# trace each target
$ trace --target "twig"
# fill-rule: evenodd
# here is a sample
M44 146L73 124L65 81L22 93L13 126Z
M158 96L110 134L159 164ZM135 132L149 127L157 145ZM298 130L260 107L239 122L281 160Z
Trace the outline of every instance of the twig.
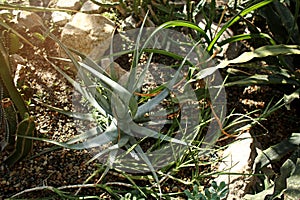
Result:
M23 194L30 192L42 190L47 189L54 192L54 187L50 186L39 186L41 187L37 187L24 190L10 197L13 198L14 198Z
M227 133L223 128L222 122L221 122L219 118L216 114L210 101L209 100L207 101L211 109L212 113L213 114L215 119L217 122L220 129L223 134L227 136L227 138L232 137L237 137L236 135L232 135Z

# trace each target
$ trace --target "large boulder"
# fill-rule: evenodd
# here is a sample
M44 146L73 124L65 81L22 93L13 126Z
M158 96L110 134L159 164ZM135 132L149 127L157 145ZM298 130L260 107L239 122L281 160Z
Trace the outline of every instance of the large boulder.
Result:
M76 13L73 17L71 21L64 26L61 35L61 40L66 46L74 49L86 55L95 60L98 60L100 56L102 56L109 47L111 37L115 27L113 22L105 17L98 14L94 14Z

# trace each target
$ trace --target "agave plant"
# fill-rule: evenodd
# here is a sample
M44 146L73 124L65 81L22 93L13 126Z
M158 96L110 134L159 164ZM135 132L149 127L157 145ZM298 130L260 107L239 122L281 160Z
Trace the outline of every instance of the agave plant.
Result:
M177 32L165 29L168 24L157 28L141 28L113 38L111 44L109 56L100 57L99 62L109 59L111 63L106 70L96 62L76 51L66 48L55 36L51 36L68 55L70 59L54 58L71 62L77 68L78 76L73 79L51 61L52 58L46 58L58 72L64 76L89 105L92 109L87 113L60 111L73 117L94 122L94 126L81 131L79 135L63 143L47 139L27 137L52 143L69 149L90 149L94 156L89 162L97 159L107 166L107 170L113 168L132 173L144 173L151 172L155 180L159 183L156 171L173 163L184 155L188 147L192 145L195 138L199 138L197 127L201 121L205 121L199 112L199 100L207 98L213 104L218 103L214 110L220 120L225 113L224 106L226 104L224 90L219 87L211 87L215 84L223 84L218 73L206 80L206 87L196 94L188 80L201 65L205 65L208 56L205 56L205 50L197 43ZM132 54L131 70L122 77L114 75L115 69L115 56ZM218 123L214 121L206 136L201 134L200 138L208 145L217 139L219 130ZM172 64L162 66L153 61L154 54L166 56L172 60ZM114 48L120 47L120 41L130 41L125 44L125 48L114 53ZM160 81L152 81L153 86L149 80L152 72ZM74 53L81 57L82 61L77 61L74 57ZM177 26L183 25L185 22L178 22ZM140 59L148 59L141 64ZM191 25L189 22L184 25ZM75 108L77 102L74 102Z

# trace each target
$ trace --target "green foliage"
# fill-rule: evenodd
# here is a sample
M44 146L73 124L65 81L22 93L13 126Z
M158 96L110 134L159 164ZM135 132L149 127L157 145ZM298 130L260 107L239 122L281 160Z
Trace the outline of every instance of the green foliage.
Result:
M24 136L34 136L35 130L35 126L34 117L30 116L28 116L22 120L17 126L16 132L15 133L17 136L16 146L14 151L12 153L5 161L6 164L10 166L14 165L16 162L20 161L26 157L31 151L33 146L33 141L30 139L24 138Z
M300 78L296 71L290 69L282 65L281 67L279 61L277 65L272 65L264 66L257 64L242 64L250 61L255 58L262 58L270 56L278 56L279 60L280 61L281 55L300 55L300 47L296 45L269 45L258 48L251 52L246 52L236 58L232 60L226 60L222 62L216 66L208 68L199 72L198 77L201 78L213 73L218 69L224 68L229 65L234 64L243 69L256 69L261 70L261 74L245 75L234 74L234 81L229 82L224 85L229 86L240 85L238 86L247 85L289 85L293 87L294 91L290 93L285 94L283 98L285 102L287 108L289 108L290 103L295 99L299 98L300 84ZM227 72L234 71L234 68L229 68Z
M288 154L292 152L291 156L285 160L280 169L280 174L276 178L274 182L269 184L264 190L254 195L246 195L244 199L264 199L268 196L268 199L275 199L284 196L285 199L299 199L300 195L299 189L300 167L300 151L299 147L300 143L300 133L293 133L289 138L265 150L259 154L255 160L255 169L256 173L263 172L265 167L269 164L278 161Z
M256 173L262 168L275 161L279 161L281 158L287 154L292 151L295 151L300 144L300 134L298 133L293 133L289 138L277 144L270 147L262 152L256 157L255 162L255 171Z
M188 198L188 200L219 200L226 199L228 191L228 186L224 183L226 182L221 182L219 186L215 181L212 181L211 185L210 187L205 189L204 192L200 193L197 185L194 185L191 193L189 190L185 190L184 192Z
M226 86L240 85L238 86L247 85L282 85L289 86L294 89L291 91L286 91L283 98L287 108L290 109L290 104L294 99L299 99L300 83L299 75L297 71L299 69L295 62L299 56L299 30L297 22L299 14L299 10L300 2L291 0L293 1L275 1L265 6L258 10L258 16L261 15L265 19L272 38L268 35L266 35L272 45L270 46L260 47L251 52L245 53L233 60L221 62L218 68L222 68L231 64L235 65L227 70L233 75L230 78L231 81L226 84ZM276 56L277 60L275 58L272 63L262 64L253 63L243 64L250 61L254 58L262 58L269 56ZM250 71L254 69L256 70L256 74L247 75L240 73L238 73L245 70ZM283 45L275 45L279 43Z
M77 80L69 76L49 60L53 67L59 71L93 108L93 113L79 113L69 112L59 108L52 109L78 119L92 121L96 120L97 126L84 132L64 143L46 139L33 137L34 125L32 117L26 116L27 110L10 81L3 79L2 87L13 101L17 110L22 116L19 125L14 125L15 113L8 116L11 111L3 109L5 125L13 132L18 134L16 150L8 160L8 164L13 164L27 155L31 146L31 139L46 141L64 148L77 149L93 148L101 146L109 145L93 157L90 162L107 154L106 167L100 180L104 177L108 170L118 165L120 160L128 159L128 168L151 171L152 175L148 180L155 182L160 194L152 188L143 190L135 183L129 174L123 174L132 184L135 189L145 197L149 194L158 198L161 194L159 175L164 175L162 171L157 171L147 153L140 145L143 141L150 138L157 141L149 149L161 148L163 143L172 143L176 146L188 146L190 150L185 160L181 157L178 162L167 167L170 172L167 177L181 183L193 184L199 173L195 173L192 181L185 181L173 176L180 168L195 167L199 172L198 157L189 158L199 154L201 143L196 136L183 141L170 136L175 128L182 128L176 120L169 120L168 123L174 125L166 135L139 125L150 123L151 119L145 117L148 112L168 97L170 88L174 87L181 77L180 70L184 65L190 66L196 73L188 77L190 82L200 80L215 73L219 69L227 68L230 78L226 86L240 86L258 84L290 85L293 89L293 93L286 93L283 98L287 108L292 101L300 97L300 79L299 72L289 60L292 55L300 54L299 39L299 28L297 24L300 4L298 0L282 1L271 0L251 1L244 1L230 0L227 7L221 7L224 15L229 10L231 16L226 16L226 22L214 33L210 32L212 23L218 21L220 26L223 16L219 19L217 15L220 8L216 8L216 1L193 1L137 0L112 2L107 0L92 0L92 2L107 8L117 8L124 17L132 13L137 18L144 21L143 27L145 23L152 26L159 25L148 38L142 46L136 45L134 49L126 52L118 52L122 55L133 54L133 62L129 76L128 84L121 84L114 75L99 68L97 64L80 53L67 48L56 38L52 36L66 52L77 69L81 80ZM183 27L195 31L198 44L202 43L213 58L216 49L230 43L247 40L261 39L266 43L250 51L246 52L231 60L222 60L215 66L199 70L184 56L161 50L148 48L147 44L160 30L172 27ZM297 190L300 171L299 162L299 134L295 133L286 140L262 152L256 159L256 173L261 172L262 168L293 151L293 155L281 166L281 173L271 187L256 195L251 195L249 199L262 199L268 195L272 198L279 197L283 195L295 198L300 196ZM154 54L166 55L180 62L172 80L163 85L148 92L155 98L139 97L133 95L140 87L144 80L150 62ZM187 190L183 191L188 199L214 200L225 199L228 192L228 186L223 182L219 185L212 181L210 187L201 192L196 184L191 191ZM16 52L26 40L23 36L11 29L4 21L0 21L0 25L9 30L10 50L1 47L1 77L7 77L9 65L7 59L7 54ZM249 29L251 33L236 35L227 39L220 41L221 36L231 27L236 26L242 21ZM62 9L55 9L17 6L0 3L0 9L20 9L39 12L59 10L66 11ZM249 17L256 18L259 13L266 21L269 29L267 33L261 32L259 28L250 22ZM140 58L146 53L150 59L140 77L135 74ZM256 120L251 118L249 112L227 126L245 122L244 118L248 119L247 123ZM206 25L204 29L195 24L197 15L203 15L206 21ZM120 199L137 199L141 197L132 193L127 193ZM113 191L109 187L101 186L114 197L119 197L118 191ZM272 63L257 64L256 60L265 59L274 58ZM256 70L255 74L247 75L240 73L243 69ZM210 121L205 118L199 124L199 129L203 129ZM276 105L263 113L260 117L266 116L275 110ZM84 62L77 62L71 52L80 56ZM174 105L166 112L171 113L179 110ZM57 189L47 188L59 194L65 193ZM201 97L206 98L206 93L198 89ZM137 164L135 158L142 160L143 164ZM120 150L126 149L125 153L119 154ZM34 37L44 40L39 34ZM206 110L202 111L205 114L210 113ZM145 17L148 9L149 17ZM172 151L182 151L176 148ZM8 69L2 70L3 65ZM13 131L13 126L18 128ZM137 39L136 43L142 42ZM174 98L171 103L175 103Z
M78 80L71 77L54 64L49 60L53 67L67 79L70 83L83 97L98 114L108 119L105 123L98 123L97 126L86 131L82 131L78 136L64 143L41 138L34 138L36 139L52 143L65 148L78 149L90 149L107 145L107 147L97 153L89 162L91 162L96 159L102 159L106 155L108 156L104 162L107 168L103 173L102 177L112 168L134 171L150 171L159 190L159 194L161 194L158 176L156 171L157 165L171 165L184 154L186 148L189 147L197 135L197 130L194 130L192 126L189 129L176 118L172 119L167 119L166 122L152 122L152 119L147 114L164 101L168 100L169 104L165 111L153 111L153 116L161 116L166 111L167 115L178 112L179 107L177 105L181 101L188 102L193 100L193 96L185 95L187 90L191 91L188 86L183 86L183 95L181 93L174 98L169 98L170 94L179 82L186 79L182 75L182 71L183 67L190 63L188 59L189 54L196 48L198 44L189 44L190 48L186 55L175 55L165 51L165 54L171 56L171 58L179 58L179 64L173 70L173 74L169 80L153 89L151 89L145 96L134 95L140 92L151 62L154 53L159 54L163 51L156 50L155 46L150 49L151 45L156 45L155 37L166 28L162 26L154 29L146 39L142 41L141 36L143 28L139 30L134 49L130 51L124 51L123 54L133 53L133 61L128 77L127 83L119 82L113 74L109 74L100 67L93 61L78 52L72 51L83 58L84 62L77 62L74 58L70 50L65 47L55 36L51 36L65 51L68 55L71 61L78 70ZM136 74L140 59L145 53L149 54L149 59L139 75ZM163 132L159 130L151 129L148 124L156 125L163 123L171 125L167 132ZM140 144L146 139L154 139L154 141L148 149L144 150ZM75 114L80 118L86 118L89 114L85 113L80 117L80 113ZM172 134L182 134L182 138L171 137ZM94 117L96 113L90 113L90 119ZM166 143L170 144L172 148L167 149ZM160 153L152 154L153 150ZM195 121L198 122L197 115ZM25 137L29 139L33 137Z
M234 24L238 22L241 18L247 14L259 9L269 4L275 0L264 0L260 2L244 9L237 14L227 22L225 24L216 35L212 40L210 43L207 48L208 52L211 52L216 44L221 35L230 27Z
M275 1L271 4L268 5L260 10L259 13L260 14L266 19L268 26L270 30L274 36L275 40L279 43L288 44L288 43L295 44L300 44L300 37L299 28L297 24L297 19L299 15L299 8L300 4L298 0L294 0L286 2ZM294 14L291 9L294 6L295 9Z
M3 127L5 135L5 139L2 141L1 142L1 150L5 150L4 149L7 145L14 146L15 142L15 134L17 130L18 117L17 112L13 104L13 103L10 99L10 98L5 97L7 98L1 98L1 119L1 125L0 127ZM4 87L3 85L2 88Z

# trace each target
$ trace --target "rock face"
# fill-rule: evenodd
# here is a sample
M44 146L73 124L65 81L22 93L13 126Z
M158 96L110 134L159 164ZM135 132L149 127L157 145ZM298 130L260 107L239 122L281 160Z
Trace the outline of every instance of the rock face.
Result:
M70 22L65 25L62 31L61 37L61 41L67 46L76 50L77 50L95 60L100 56L104 54L104 53L108 48L110 43L110 39L112 35L114 28L114 23L108 19L98 14L94 14L76 13Z

